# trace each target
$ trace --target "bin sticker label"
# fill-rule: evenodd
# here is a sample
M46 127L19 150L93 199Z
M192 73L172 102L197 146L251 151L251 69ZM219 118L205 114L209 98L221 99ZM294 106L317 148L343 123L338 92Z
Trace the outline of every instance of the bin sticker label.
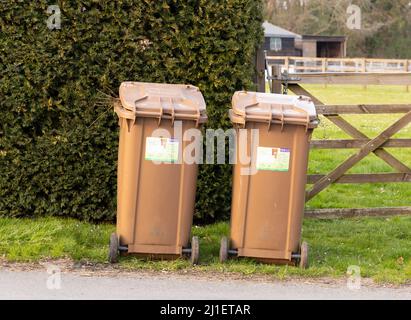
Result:
M146 140L145 156L145 160L157 161L159 162L174 163L178 162L179 147L179 143L177 139L173 139L162 137L147 137Z
M256 169L259 170L281 172L289 172L290 154L290 149L282 148L276 148L258 147L257 150Z

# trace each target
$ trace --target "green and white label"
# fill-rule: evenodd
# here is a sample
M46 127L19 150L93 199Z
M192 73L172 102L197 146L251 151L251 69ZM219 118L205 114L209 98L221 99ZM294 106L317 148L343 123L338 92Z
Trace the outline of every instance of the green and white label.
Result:
M147 137L146 140L145 156L145 160L149 160L153 161L171 163L175 163L178 161L179 147L179 143L177 139L173 139L161 137Z
M256 169L259 170L266 171L285 172L289 172L290 154L290 149L282 148L276 148L258 147L257 150Z

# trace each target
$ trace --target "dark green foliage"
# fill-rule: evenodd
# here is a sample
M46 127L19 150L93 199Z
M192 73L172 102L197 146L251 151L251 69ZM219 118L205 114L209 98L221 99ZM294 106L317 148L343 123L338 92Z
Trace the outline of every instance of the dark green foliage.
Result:
M0 215L19 216L61 215L97 221L114 219L116 210L116 169L118 130L117 118L105 94L114 95L123 80L178 83L189 83L199 86L205 96L210 120L208 126L214 128L230 126L226 115L232 93L236 90L252 87L253 66L252 62L255 50L262 37L261 23L262 6L259 0L193 0L181 1L125 0L113 1L107 0L31 1L1 0L0 8ZM203 166L200 171L196 216L202 222L227 217L230 204L230 166ZM58 3L62 14L61 29L52 31L47 28L47 6Z

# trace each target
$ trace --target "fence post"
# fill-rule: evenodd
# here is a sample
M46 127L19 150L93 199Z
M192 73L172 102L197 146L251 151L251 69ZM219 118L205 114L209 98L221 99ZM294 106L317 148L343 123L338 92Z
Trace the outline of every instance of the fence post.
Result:
M257 91L260 92L266 92L266 83L265 68L266 70L265 52L261 48L257 50L256 57L256 76L255 83L257 86Z
M285 59L285 68L287 72L288 75L289 73L289 58L288 55Z
M367 71L366 63L367 63L366 59L363 59L362 62L362 72L364 73L368 72ZM367 90L367 85L364 85L363 88L365 90Z
M281 65L273 65L272 68L272 78L273 76L272 83L272 93L282 94L282 85L281 80L279 80L281 77ZM277 79L273 79L276 77L277 77Z
M322 72L325 73L327 72L328 59L327 58L323 58L322 61ZM324 83L323 85L323 89L324 87L326 90L327 86L327 83Z
M405 60L405 72L407 72L408 74L409 70L409 60ZM406 88L406 92L409 92L409 85L407 85Z

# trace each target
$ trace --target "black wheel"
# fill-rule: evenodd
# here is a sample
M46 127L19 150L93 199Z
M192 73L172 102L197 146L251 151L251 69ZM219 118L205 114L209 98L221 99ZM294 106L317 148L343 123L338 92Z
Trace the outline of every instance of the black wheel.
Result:
M299 264L301 269L307 269L309 265L308 256L309 248L307 242L303 242L301 245L300 253L301 257L300 258L300 262Z
M199 239L197 236L193 236L195 237L192 237L191 248L191 263L194 265L198 264L199 258Z
M222 264L223 263L228 259L229 241L227 237L223 237L221 238L220 247L219 260Z
M118 237L116 233L112 233L110 237L109 254L109 262L111 263L115 263L118 261L119 249L119 241Z

